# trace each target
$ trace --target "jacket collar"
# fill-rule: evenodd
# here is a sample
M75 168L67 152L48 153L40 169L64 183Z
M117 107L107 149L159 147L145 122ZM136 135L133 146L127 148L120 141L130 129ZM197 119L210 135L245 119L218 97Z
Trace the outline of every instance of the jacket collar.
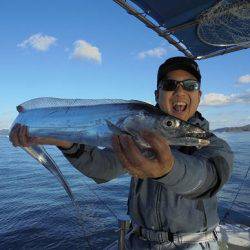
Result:
M204 118L200 112L196 111L194 115L188 120L188 122L194 125L198 126L207 131L209 131L209 122Z

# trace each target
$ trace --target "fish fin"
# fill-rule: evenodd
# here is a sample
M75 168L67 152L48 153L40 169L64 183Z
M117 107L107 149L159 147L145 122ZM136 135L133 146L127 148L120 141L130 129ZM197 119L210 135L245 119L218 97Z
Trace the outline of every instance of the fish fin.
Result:
M39 145L33 145L35 146L26 147L22 147L23 151L24 150L30 155L34 158L40 163L54 175L62 185L65 190L74 204L76 204L75 199L69 187L69 185L63 175L59 168L55 162L47 152L43 146Z
M113 124L113 123L106 119L105 122L106 120L107 125L110 130L111 131L116 135L124 134L123 133L123 131L118 127Z
M122 130L118 127L108 120L106 118L105 122L106 121L108 127L115 135L128 134L127 132Z
M43 97L39 98L35 98L25 102L20 105L24 110L28 110L41 108L58 107L64 107L85 106L104 105L111 104L116 104L143 103L149 105L148 103L140 101L135 100L131 100L111 99L65 99L49 97Z

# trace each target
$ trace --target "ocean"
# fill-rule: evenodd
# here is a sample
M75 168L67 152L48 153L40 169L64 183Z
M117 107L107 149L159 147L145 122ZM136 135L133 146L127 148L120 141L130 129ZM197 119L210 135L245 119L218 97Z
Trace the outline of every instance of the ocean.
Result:
M91 249L102 249L118 238L117 216L126 214L126 209L130 178L127 174L107 183L97 185L94 181L86 177L73 168L58 150L54 147L47 147L49 151L59 166L70 186L80 206L83 219L83 226L78 223L76 210L66 193L54 176L21 149L12 147L6 136L0 136L0 205L0 249ZM219 212L221 218L225 217L226 212L230 211L225 219L230 222L244 224L250 226L250 177L246 176L250 161L249 151L250 145L250 131L241 133L217 133L218 136L226 140L230 145L235 154L233 174L230 180L219 193Z

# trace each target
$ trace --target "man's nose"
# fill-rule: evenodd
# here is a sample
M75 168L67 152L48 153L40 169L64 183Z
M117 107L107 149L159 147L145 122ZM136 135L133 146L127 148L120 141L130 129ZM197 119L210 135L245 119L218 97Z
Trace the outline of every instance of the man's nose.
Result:
M183 84L180 82L177 86L175 90L176 93L179 93L184 92Z

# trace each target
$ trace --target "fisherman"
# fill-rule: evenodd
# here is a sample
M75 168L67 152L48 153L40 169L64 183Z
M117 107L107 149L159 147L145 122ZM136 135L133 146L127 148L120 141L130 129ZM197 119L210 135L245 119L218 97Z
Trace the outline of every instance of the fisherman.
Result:
M10 138L14 146L28 146L32 144L47 144L56 145L73 166L85 175L93 179L98 183L106 182L117 177L122 174L127 172L132 176L128 201L128 213L131 218L131 228L126 237L126 249L219 249L219 244L215 229L218 225L219 221L217 209L217 193L229 178L232 170L233 160L233 154L227 143L214 135L210 139L210 145L201 148L182 146L171 146L158 134L147 131L142 131L142 137L150 144L156 155L155 159L149 159L142 155L132 138L127 135L113 136L113 149L100 149L96 147L46 138L29 138L27 127L16 124L11 131ZM201 96L201 76L199 68L195 61L186 57L174 57L165 61L159 68L157 78L157 88L155 92L156 106L168 114L198 126L208 131L209 127L208 121L197 111Z

